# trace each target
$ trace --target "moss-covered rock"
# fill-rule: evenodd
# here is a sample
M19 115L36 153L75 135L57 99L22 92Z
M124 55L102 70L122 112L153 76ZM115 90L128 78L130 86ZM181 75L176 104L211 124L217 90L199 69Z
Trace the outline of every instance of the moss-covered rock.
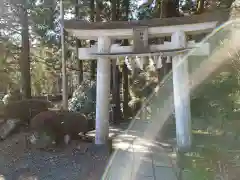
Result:
M39 143L43 146L45 146L54 141L57 144L55 145L59 145L63 144L65 136L67 135L72 139L78 139L80 138L79 134L82 133L84 134L92 130L94 130L95 126L94 120L90 119L87 119L85 115L82 114L77 112L59 111L46 111L40 113L31 120L31 130L32 130L35 137L35 144Z
M12 101L8 103L8 104L4 106L4 118L5 120L10 119L18 119L22 121L24 123L29 124L29 120L41 112L46 111L51 107L51 103L48 101L42 100L38 100L30 99L28 100Z

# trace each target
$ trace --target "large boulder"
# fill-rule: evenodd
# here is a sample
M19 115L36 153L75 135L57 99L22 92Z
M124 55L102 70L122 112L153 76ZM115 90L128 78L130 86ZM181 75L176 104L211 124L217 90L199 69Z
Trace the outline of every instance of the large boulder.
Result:
M54 141L56 145L60 145L64 143L65 137L67 136L71 139L79 139L82 132L84 134L92 130L94 130L95 126L94 120L88 119L87 120L86 116L80 113L75 112L61 111L46 111L41 113L40 113L31 120L31 124L30 125L31 129L33 132L31 135L30 140L32 144L37 144L42 148L46 147L50 145L51 145Z
M51 107L51 103L49 101L43 100L27 99L29 100L12 101L5 105L4 110L4 118L5 120L10 119L17 119L24 123L25 124L29 124L30 119L31 119L35 116L41 112L46 111Z
M1 100L0 103L0 124L3 119L4 117L4 104Z

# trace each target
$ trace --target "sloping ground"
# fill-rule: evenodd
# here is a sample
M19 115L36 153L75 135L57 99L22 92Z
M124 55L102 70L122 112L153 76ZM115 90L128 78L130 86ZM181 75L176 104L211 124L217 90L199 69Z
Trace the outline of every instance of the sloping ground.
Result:
M0 171L1 175L5 176L6 180L13 180L17 179L21 175L28 174L35 175L38 179L45 180L65 180L69 179L74 180L85 179L83 180L93 179L97 180L100 175L101 177L101 172L96 172L97 168L95 167L102 167L107 161L107 157L105 153L96 151L94 155L89 152L84 152L86 148L91 146L91 144L81 143L79 150L76 145L72 145L63 150L55 152L46 152L34 150L30 150L26 149L23 134L17 134L12 138L0 143ZM101 156L100 159L95 157ZM95 178L92 177L94 174Z
M185 180L189 180L195 178L198 180L202 179L211 180L215 178L218 179L234 180L238 180L240 175L239 168L240 170L240 150L239 152L240 146L240 140L235 140L229 136L208 135L200 134L194 134L194 146L191 152L183 155L181 164L182 168L184 168L188 175Z
M37 179L42 180L99 180L104 171L109 157L108 153L105 149L101 149L97 148L91 143L78 142L74 142L67 147L63 149L56 150L55 152L49 152L36 150L27 148L25 141L25 133L19 133L21 134L16 134L4 141L0 142L0 175L4 176L6 180L17 180L21 175L36 176ZM109 130L113 135L121 132L121 128L113 127Z

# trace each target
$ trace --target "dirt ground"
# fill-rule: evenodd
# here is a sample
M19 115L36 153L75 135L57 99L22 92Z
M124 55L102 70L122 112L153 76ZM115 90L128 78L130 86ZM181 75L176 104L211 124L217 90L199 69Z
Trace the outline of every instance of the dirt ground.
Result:
M31 149L26 146L24 133L19 133L21 134L16 134L4 141L0 141L0 175L4 176L6 180L30 179L43 180L100 180L109 156L104 150L94 149L95 147L92 143L80 142L73 142L68 146L62 149L60 149L54 152L49 152Z

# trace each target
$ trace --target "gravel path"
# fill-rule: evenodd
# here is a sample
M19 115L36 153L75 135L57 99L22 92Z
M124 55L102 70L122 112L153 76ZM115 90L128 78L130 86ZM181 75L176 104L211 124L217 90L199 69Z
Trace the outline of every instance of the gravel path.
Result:
M38 180L99 180L107 162L107 153L102 150L93 150L95 147L90 143L81 143L77 145L75 144L70 145L66 148L55 152L47 152L43 151L31 150L26 148L24 139L24 134L17 134L12 137L4 141L0 142L0 175L4 176L6 180L18 180L20 176L30 176L36 176ZM80 146L80 148L76 148ZM88 149L86 153L86 149ZM35 178L31 178L32 180Z

